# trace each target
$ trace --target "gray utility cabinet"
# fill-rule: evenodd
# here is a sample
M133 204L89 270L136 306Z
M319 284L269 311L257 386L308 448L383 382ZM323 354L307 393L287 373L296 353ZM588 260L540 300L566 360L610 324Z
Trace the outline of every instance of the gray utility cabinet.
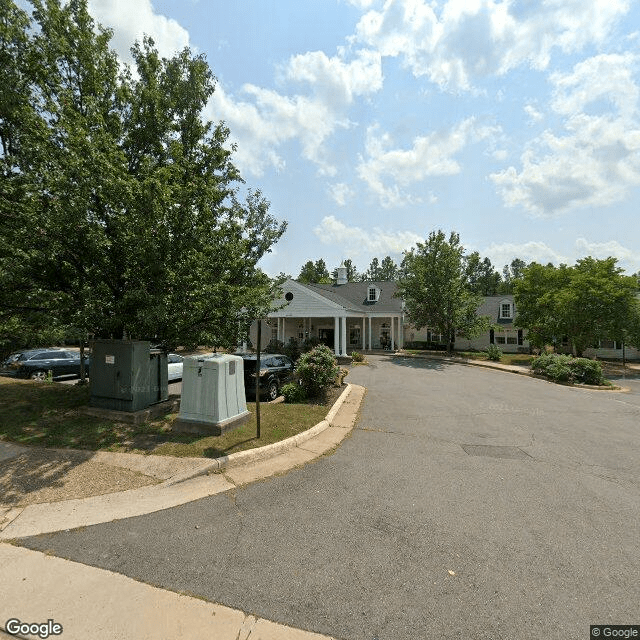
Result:
M149 341L119 340L96 340L93 345L91 356L90 387L90 406L108 409L132 412L145 409L151 405L168 399L168 375L167 354L159 350L151 349Z
M182 392L179 415L172 428L176 431L195 433L206 433L217 435L246 421L250 418L246 403L244 381L244 362L242 357L226 354L184 358L183 365Z

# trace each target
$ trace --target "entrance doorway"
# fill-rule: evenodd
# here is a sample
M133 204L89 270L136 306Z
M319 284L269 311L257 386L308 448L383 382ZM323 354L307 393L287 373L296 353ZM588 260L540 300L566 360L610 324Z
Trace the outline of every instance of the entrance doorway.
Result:
M335 330L333 329L325 329L319 328L318 333L318 338L320 343L325 345L333 350L334 346L334 342Z

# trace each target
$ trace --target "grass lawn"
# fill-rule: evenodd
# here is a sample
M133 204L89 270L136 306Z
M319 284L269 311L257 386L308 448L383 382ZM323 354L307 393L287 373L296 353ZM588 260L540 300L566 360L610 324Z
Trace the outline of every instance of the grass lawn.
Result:
M81 386L18 380L0 377L0 439L33 446L158 454L163 455L201 457L216 457L273 443L304 431L322 420L342 389L332 389L325 404L261 404L261 439L256 439L255 403L246 403L253 418L241 427L221 436L203 437L195 435L174 434L169 430L177 414L167 414L145 424L136 425L114 422L82 414L78 408L88 405L89 389Z

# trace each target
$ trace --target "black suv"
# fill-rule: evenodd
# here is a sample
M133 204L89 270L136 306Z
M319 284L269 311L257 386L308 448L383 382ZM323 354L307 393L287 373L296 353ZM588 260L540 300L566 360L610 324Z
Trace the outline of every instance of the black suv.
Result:
M80 353L58 348L43 348L27 350L10 355L1 365L1 374L19 378L28 378L36 380L45 380L49 370L54 378L70 376L80 376ZM87 377L89 374L89 359L85 357L85 370Z
M279 396L281 385L291 379L294 368L293 362L286 356L278 354L261 354L260 371L260 396L265 396L269 400L274 400ZM246 396L255 397L256 393L256 354L241 354L244 361L244 379Z

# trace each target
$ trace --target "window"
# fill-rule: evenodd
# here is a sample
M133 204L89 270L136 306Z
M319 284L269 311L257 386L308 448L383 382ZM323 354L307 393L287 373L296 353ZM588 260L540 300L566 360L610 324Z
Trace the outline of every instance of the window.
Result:
M278 335L278 331L277 327L271 327L271 341L276 343Z
M378 298L377 291L378 290L374 287L369 287L368 292L368 301L371 302L376 302Z
M354 326L350 328L349 341L351 345L359 345L361 342L361 328L358 326Z
M512 316L512 307L511 303L507 302L505 303L501 303L500 308L500 318L511 318Z
M506 343L506 339L505 336L495 336L495 343L498 344L504 344Z
M515 345L518 344L518 340L516 336L507 336L507 339L506 344L511 344Z
M620 349L623 347L622 346L621 342L618 342L610 340L600 340L599 343L599 348L608 349Z

